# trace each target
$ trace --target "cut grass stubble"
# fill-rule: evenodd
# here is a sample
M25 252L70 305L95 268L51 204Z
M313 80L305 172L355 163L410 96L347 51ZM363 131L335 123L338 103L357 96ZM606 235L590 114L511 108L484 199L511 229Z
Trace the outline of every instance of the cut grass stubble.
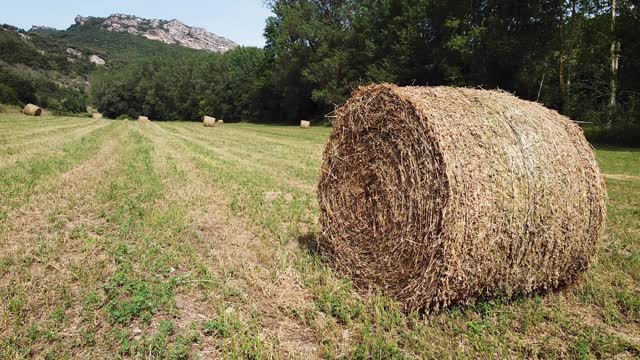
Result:
M382 295L357 292L349 280L335 273L312 249L318 232L318 207L315 194L320 157L329 133L327 128L300 129L291 127L226 124L205 133L198 123L153 123L141 128L136 122L116 122L70 143L62 154L44 147L19 170L14 166L0 186L8 190L0 202L5 215L0 221L13 234L2 238L0 264L0 327L0 356L8 358L37 356L58 358L105 357L117 352L122 357L178 358L191 356L268 358L273 357L423 358L458 357L589 357L640 356L639 322L640 307L639 216L640 181L609 179L609 235L600 252L599 261L577 286L555 293L512 301L488 300L471 307L455 307L430 316L401 313L397 304ZM637 166L617 148L599 151L603 169L614 169L616 174L636 175ZM28 124L5 122L0 125L28 135ZM267 191L284 194L272 200L264 197ZM7 138L6 146L25 138ZM66 132L46 134L55 139ZM64 127L74 122L65 118Z

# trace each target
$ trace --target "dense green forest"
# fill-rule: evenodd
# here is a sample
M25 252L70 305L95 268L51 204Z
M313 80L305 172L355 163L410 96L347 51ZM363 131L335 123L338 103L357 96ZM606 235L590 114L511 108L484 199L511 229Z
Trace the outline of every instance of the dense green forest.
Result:
M214 114L219 118L224 118L233 121L278 121L280 114L269 113L270 109L278 108L273 99L278 95L271 91L270 63L265 50L249 47L242 47L222 54L207 54L203 53L179 57L156 57L129 65L116 70L97 71L92 78L92 96L95 106L110 118L125 114L134 117L143 114L157 120L172 119L196 120L201 118L203 114Z
M267 41L265 49L241 48L219 55L146 59L122 68L96 74L92 88L95 104L108 115L145 113L157 119L196 119L206 113L232 121L261 121L293 123L304 118L319 120L347 98L354 87L371 82L389 82L404 85L449 85L504 89L522 98L540 102L582 122L593 123L596 131L591 134L608 141L629 142L638 134L640 110L640 8L638 0L620 1L569 0L561 1L535 0L531 1L381 0L274 0L268 3L274 14L267 22L264 34Z

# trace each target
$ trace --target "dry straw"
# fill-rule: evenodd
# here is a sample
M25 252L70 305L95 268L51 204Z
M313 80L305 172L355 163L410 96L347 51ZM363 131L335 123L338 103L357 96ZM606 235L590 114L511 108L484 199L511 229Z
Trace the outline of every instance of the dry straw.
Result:
M338 110L331 137L325 150L318 192L324 245L337 267L352 277L359 286L379 288L402 302L407 310L432 310L459 303L471 303L483 297L502 296L508 297L554 289L574 281L588 266L597 249L605 222L606 191L595 157L580 128L567 118L536 103L521 100L505 92L443 87L399 87L392 85L373 85L357 89L350 100Z
M42 114L42 109L39 107L33 104L28 104L24 107L23 112L25 115L34 116L41 116Z
M103 119L103 114L99 113L93 113L92 115L93 119L94 119L98 120Z
M217 122L215 118L208 116L204 116L203 119L203 123L204 127L215 127Z
M310 121L302 120L301 119L300 126L302 128L310 128L311 124Z

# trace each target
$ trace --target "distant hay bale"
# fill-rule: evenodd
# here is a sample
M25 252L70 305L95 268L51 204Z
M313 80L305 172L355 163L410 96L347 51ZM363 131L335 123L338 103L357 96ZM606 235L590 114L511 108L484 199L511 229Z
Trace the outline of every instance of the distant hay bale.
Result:
M42 109L39 107L33 104L28 104L23 108L23 112L25 115L34 116L41 116L42 114Z
M139 116L138 119L138 121L150 121L148 117L144 116Z
M217 124L221 124L220 125L224 124L224 120L220 119L217 121Z
M311 124L311 122L310 121L302 120L301 119L300 126L302 128L310 128Z
M472 303L483 297L529 294L554 289L573 282L586 270L596 252L605 223L606 189L592 150L579 127L567 118L536 103L521 100L505 92L443 87L399 87L392 85L374 85L359 88L345 105L338 109L331 136L325 151L318 191L323 246L336 266L361 286L380 288L404 304L406 310L434 310L457 303Z
M203 119L203 123L204 127L215 127L217 122L215 118L208 116L204 116Z
M103 119L103 115L100 113L93 113L92 115L93 119L98 120Z

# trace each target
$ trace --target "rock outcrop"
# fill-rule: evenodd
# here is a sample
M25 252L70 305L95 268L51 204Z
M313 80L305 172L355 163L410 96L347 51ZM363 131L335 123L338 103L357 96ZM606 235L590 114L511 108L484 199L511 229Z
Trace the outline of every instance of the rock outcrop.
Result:
M106 63L106 61L98 56L96 55L91 55L89 59L90 59L90 62L96 65L105 65Z
M206 29L191 27L175 19L170 21L154 19L145 19L134 16L121 14L114 14L106 18L85 17L77 16L75 20L77 26L83 26L89 23L99 26L103 30L117 32L124 32L141 35L149 39L154 40L161 41L168 44L175 44L193 49L204 50L212 52L224 52L239 46L232 41L209 32Z

